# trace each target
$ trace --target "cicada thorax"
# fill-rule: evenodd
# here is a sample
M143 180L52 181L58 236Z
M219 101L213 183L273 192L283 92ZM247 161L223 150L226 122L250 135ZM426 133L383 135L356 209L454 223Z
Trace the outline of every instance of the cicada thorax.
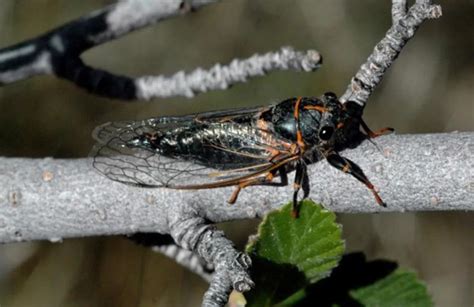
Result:
M270 127L277 138L285 139L294 144L303 143L307 154L304 155L305 161L310 163L318 161L324 158L324 153L335 152L341 151L347 148L354 148L368 137L360 131L361 121L361 107L351 102L345 105L340 102L334 94L328 93L320 98L309 97L291 98L284 101L261 113L259 117L264 124L260 124L260 126ZM298 140L298 132L301 136L301 140Z
M284 101L261 113L260 119L266 122L270 126L277 137L288 140L293 143L297 143L297 133L300 128L304 142L309 146L316 145L318 142L317 137L321 119L321 113L313 109L305 109L305 106L323 105L320 99L309 97L302 97L304 98L291 98ZM299 113L297 117L295 117L295 109L298 99L300 99L299 106Z

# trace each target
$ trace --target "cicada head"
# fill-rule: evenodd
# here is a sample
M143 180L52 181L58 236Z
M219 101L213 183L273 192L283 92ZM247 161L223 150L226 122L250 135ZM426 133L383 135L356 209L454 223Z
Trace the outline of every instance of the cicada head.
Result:
M336 151L340 151L349 148L354 148L360 144L363 140L367 139L367 135L361 131L362 115L363 111L363 107L357 103L352 101L348 101L344 104L340 104L342 109L342 113L340 119L336 125L335 143L334 146Z
M324 94L321 98L321 100L323 107L319 121L316 139L317 139L317 146L324 150L331 150L340 151L347 148L353 148L359 145L359 144L368 137L360 130L361 124L361 118L363 111L363 107L353 101L349 101L344 104L342 104L334 93L329 92Z

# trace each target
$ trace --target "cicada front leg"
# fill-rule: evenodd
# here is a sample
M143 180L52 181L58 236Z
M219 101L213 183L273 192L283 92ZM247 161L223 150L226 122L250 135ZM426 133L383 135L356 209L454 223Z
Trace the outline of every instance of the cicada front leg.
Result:
M381 129L374 131L373 132L361 118L361 125L363 129L366 133L369 138L376 138L383 135L389 134L395 131L394 130L394 129L389 127L385 127Z
M386 208L386 205L381 198L375 189L375 188L365 175L360 167L349 159L342 157L336 153L330 153L326 158L329 163L334 167L346 173L350 174L358 180L366 185L370 190L373 194L378 204Z

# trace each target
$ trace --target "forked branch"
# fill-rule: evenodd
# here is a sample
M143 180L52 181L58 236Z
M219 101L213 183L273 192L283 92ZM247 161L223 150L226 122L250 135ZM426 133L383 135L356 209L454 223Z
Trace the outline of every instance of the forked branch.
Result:
M394 62L407 42L413 37L418 28L426 19L439 18L442 13L440 5L432 5L430 0L419 0L407 10L406 4L406 0L392 0L392 19L393 23L390 29L386 33L384 37L375 47L372 53L356 74L352 79L346 91L341 97L341 101L346 101L351 100L363 105L365 105L369 97L381 81L386 71Z
M164 19L184 14L217 0L171 0L159 1L123 0L104 9L92 13L30 40L0 50L0 86L41 74L52 74L70 81L96 95L123 100L149 100L155 98L166 98L176 96L192 97L196 94L214 90L222 90L228 88L233 84L246 81L250 77L262 76L273 70L285 70L314 71L321 65L321 55L313 49L305 52L296 51L289 47L282 48L278 51L253 56L244 60L235 59L228 65L217 64L208 70L199 68L189 73L181 71L171 76L146 76L133 78L112 73L86 65L80 57L84 51Z

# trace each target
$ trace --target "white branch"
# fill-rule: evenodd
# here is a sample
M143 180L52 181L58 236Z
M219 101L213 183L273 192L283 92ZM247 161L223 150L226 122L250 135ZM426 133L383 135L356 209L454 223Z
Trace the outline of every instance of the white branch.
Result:
M127 34L138 29L154 24L164 19L171 18L194 10L206 5L214 3L220 0L162 0L158 1L142 0L119 0L117 3L96 12L91 13L88 17L96 16L101 14L105 16L105 20L106 26L103 31L83 38L85 38L97 45Z
M230 65L216 65L208 70L199 68L188 74L181 71L169 77L159 75L134 78L119 75L86 65L80 57L83 52L96 46L167 18L177 16L217 0L162 0L158 1L140 0L124 0L71 22L30 40L0 50L0 85L7 84L42 74L52 74L70 81L94 94L116 99L127 100L162 98L177 96L192 97L196 94L214 90L223 90L237 83L244 82L249 78L264 75L273 70L285 70L314 71L321 65L321 56L314 50L303 52L296 51L289 47L262 55L255 55L248 59L231 61Z
M198 275L206 281L211 282L214 269L211 265L207 263L200 257L195 253L191 251L174 244L154 246L152 248L153 251L163 254L189 270L194 273Z
M64 160L44 159L0 158L0 242L47 239L55 241L61 238L111 234L125 234L139 232L171 233L168 222L183 214L196 214L213 222L259 217L291 200L292 187L250 187L244 190L235 205L229 205L226 201L233 189L229 188L189 191L179 191L165 188L149 189L132 187L110 181L95 172L89 159ZM380 152L368 141L355 150L347 151L346 156L359 164L373 183L379 188L381 196L388 205L386 209L378 206L369 191L355 179L336 170L323 162L310 166L311 198L322 202L327 208L338 212L415 211L438 210L474 210L474 133L462 133L388 136L379 139Z
M407 12L405 0L392 0L392 17L393 25L389 28L384 37L375 47L372 53L356 74L352 79L344 94L339 98L343 102L350 100L358 103L361 105L365 105L369 97L381 81L386 71L394 62L407 42L412 38L419 27L425 20L430 19L439 18L442 14L441 6L437 5L432 5L432 0L418 0L414 3Z
M394 24L398 23L400 19L404 18L406 15L407 7L406 0L392 0L392 7L391 11L392 17L392 24Z
M170 77L156 76L148 76L137 78L135 81L137 89L137 98L147 100L154 98L163 98L182 95L191 98L197 93L201 93L213 90L221 90L229 88L233 84L247 81L248 77L263 76L269 71L278 70L314 71L320 66L322 59L321 55L315 50L309 50L305 52L296 51L290 47L284 47L276 52L271 52L261 55L257 54L247 59L242 60L236 59L232 61L229 65L223 65L218 64L208 70L199 68L188 74L181 71Z

